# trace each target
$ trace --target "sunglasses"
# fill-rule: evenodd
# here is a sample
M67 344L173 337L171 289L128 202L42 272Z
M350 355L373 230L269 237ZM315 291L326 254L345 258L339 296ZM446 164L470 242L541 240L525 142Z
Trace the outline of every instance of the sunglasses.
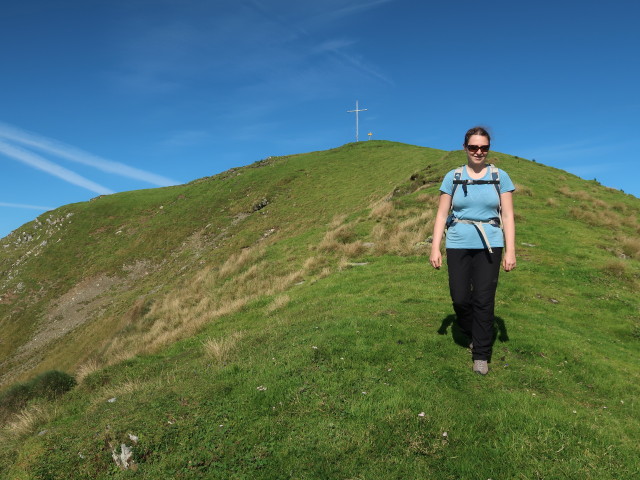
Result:
M484 145L480 146L476 145L467 145L466 147L470 152L474 153L480 150L485 153L489 151L490 146L488 145Z

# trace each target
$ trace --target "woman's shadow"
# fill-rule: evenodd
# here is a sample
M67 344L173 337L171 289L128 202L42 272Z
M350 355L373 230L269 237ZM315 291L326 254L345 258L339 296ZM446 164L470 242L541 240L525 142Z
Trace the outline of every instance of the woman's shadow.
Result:
M457 316L453 315L449 315L444 318L440 327L436 332L441 335L446 335L449 327L451 327L451 334L455 343L467 349L471 340L462 332L455 321ZM509 338L505 322L502 318L496 316L494 324L494 342L497 338L500 342L508 342Z

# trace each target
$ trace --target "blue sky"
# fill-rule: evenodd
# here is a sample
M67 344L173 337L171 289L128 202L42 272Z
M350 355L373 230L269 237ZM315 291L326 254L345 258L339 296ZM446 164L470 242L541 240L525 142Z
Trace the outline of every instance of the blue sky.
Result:
M465 129L480 123L491 128L495 150L535 160L640 197L640 184L635 173L640 123L640 60L640 2L613 0L605 2L550 1L524 2L508 1L308 0L25 0L4 4L0 22L0 107L0 159L3 173L0 188L0 237L49 209L109 193L183 183L272 156L333 148L355 140L355 101L360 101L360 140L384 139L448 150L459 149Z

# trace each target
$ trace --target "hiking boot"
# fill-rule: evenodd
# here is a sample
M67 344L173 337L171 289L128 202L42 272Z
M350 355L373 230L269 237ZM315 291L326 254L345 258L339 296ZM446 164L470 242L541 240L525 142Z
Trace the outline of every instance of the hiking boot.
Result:
M483 375L487 374L489 369L488 366L488 362L485 360L474 360L473 367L473 372Z

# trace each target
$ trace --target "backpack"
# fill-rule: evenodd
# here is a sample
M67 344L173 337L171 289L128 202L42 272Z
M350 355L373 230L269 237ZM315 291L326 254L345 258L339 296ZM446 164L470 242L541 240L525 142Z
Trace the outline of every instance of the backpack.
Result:
M472 185L493 184L500 200L500 181L498 168L491 164L486 165L490 169L492 180L461 179L463 169L464 165L457 168L454 173L453 188L451 195L452 199L451 211L453 210L453 197L459 185L461 185L465 196L467 195L467 186ZM456 218L452 212L447 219L446 226L446 230L457 223L472 224L476 226L489 252L493 253L484 229L482 224L488 224L502 228L501 209L501 203L498 209L498 217L483 221L464 220Z

